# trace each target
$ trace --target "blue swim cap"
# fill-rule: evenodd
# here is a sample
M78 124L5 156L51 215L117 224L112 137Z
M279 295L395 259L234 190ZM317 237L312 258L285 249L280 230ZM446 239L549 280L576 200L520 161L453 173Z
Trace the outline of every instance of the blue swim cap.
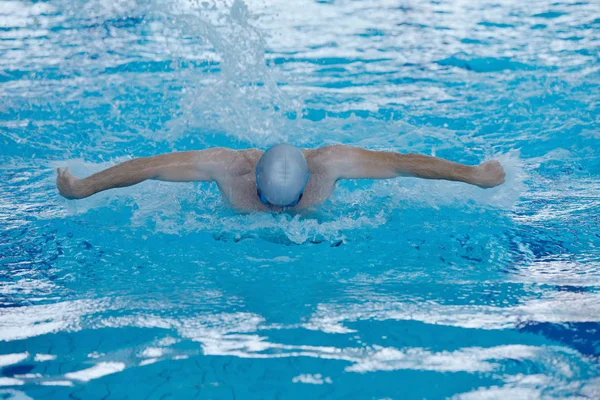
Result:
M284 207L288 207L295 206L300 200L309 177L308 166L305 158L301 150L294 146L287 144L279 144L272 147L265 152L259 161L256 168L256 180L257 192L262 202L268 205L274 205Z

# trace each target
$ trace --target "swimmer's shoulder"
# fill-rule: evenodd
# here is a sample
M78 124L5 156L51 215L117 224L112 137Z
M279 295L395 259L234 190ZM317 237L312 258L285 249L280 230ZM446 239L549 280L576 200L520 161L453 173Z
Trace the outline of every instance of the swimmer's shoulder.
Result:
M230 161L241 163L248 161L258 161L264 152L264 151L255 148L236 150L230 148L222 147L215 147L210 149L206 150L215 156L222 158L226 158Z
M236 174L243 175L247 173L254 172L256 166L262 155L264 151L254 148L239 150L234 150L234 160L235 168L232 169Z
M330 145L312 149L302 149L310 169L311 173L319 172L321 173L325 173L329 171L330 163L334 160L341 145Z
M238 153L245 158L252 161L256 161L256 162L261 158L264 153L264 151L256 148L248 148L250 149L238 150L237 153Z

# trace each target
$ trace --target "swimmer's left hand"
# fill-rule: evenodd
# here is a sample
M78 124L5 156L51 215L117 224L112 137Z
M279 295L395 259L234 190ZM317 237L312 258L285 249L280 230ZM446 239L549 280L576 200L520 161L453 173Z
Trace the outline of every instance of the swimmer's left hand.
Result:
M473 181L474 184L482 188L491 188L499 185L505 182L505 174L504 170L502 166L498 161L492 160L483 163L475 167L475 171Z

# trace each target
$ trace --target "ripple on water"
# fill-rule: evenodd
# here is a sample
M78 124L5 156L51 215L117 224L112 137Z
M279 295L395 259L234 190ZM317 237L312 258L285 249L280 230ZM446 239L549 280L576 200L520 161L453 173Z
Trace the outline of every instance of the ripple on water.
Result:
M423 2L399 6L385 2L252 1L199 2L179 1L78 2L58 0L51 3L0 2L0 282L0 357L2 397L29 398L106 397L118 392L146 397L275 397L528 398L599 397L598 348L600 271L598 127L598 11L596 2ZM212 185L147 182L71 203L57 196L54 169L68 164L76 176L85 176L132 157L217 146L264 147L284 140L310 148L339 142L375 149L436 155L472 165L497 157L507 170L506 185L488 191L454 182L404 180L340 183L332 199L319 209L304 215L233 214Z

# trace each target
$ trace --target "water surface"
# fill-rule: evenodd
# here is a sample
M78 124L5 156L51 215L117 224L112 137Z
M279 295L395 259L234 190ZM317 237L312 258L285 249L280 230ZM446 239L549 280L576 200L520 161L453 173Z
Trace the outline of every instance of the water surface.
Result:
M0 390L4 398L387 398L600 398L600 104L600 6L599 2L325 1L56 1L50 2L0 1L0 307ZM431 154L468 164L499 158L507 171L507 184L488 191L454 182L406 180L342 182L332 199L311 216L234 214L219 196L216 185L149 182L71 203L57 196L54 168L68 166L80 177L133 157L218 146L264 148L284 140L308 148L339 142L374 149Z

